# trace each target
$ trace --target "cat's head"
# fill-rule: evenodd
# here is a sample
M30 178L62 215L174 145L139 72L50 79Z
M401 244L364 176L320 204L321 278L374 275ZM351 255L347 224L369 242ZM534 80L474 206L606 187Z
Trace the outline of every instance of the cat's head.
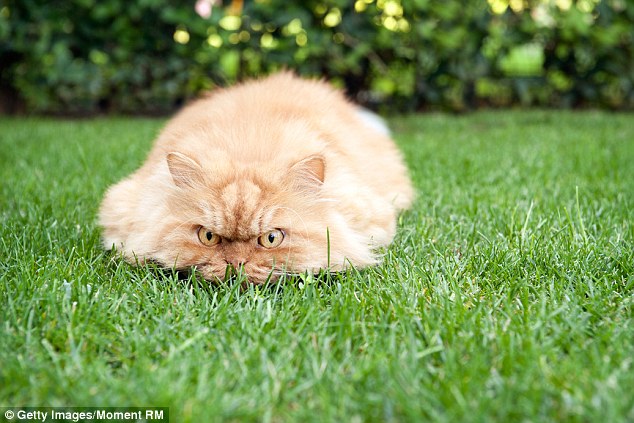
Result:
M326 266L323 258L327 256L327 237L322 208L321 188L325 175L325 161L321 155L311 155L291 163L251 163L247 166L222 160L203 166L195 157L179 152L170 152L166 157L172 185L168 203L170 214L177 218L178 224L171 227L164 235L157 256L162 257L165 265L186 268L194 267L207 279L224 278L228 267L241 270L254 284L276 279L283 273Z

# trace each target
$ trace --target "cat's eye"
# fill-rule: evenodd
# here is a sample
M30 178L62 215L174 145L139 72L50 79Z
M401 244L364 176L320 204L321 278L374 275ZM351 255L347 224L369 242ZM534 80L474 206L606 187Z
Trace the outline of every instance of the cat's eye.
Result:
M275 229L262 235L258 238L258 242L262 247L270 249L278 247L282 242L284 238L284 234L280 229Z
M200 227L198 231L198 238L202 244L208 246L212 246L217 244L221 242L221 237L210 230L204 227Z

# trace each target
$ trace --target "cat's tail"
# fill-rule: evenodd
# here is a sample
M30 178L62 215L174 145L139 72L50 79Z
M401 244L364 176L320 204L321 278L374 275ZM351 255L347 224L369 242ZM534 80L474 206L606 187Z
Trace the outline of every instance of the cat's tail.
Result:
M357 107L357 114L367 127L386 136L390 136L391 134L390 130L385 120L381 117L375 113L367 109L362 107Z

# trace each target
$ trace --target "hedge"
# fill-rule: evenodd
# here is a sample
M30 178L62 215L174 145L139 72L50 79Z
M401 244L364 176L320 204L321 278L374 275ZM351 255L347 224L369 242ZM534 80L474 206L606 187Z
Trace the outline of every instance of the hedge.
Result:
M46 113L166 113L203 91L288 67L303 75L322 76L345 88L350 97L366 105L400 111L442 108L460 111L482 106L600 107L630 110L634 105L634 8L630 0L479 0L467 1L419 0L309 0L290 4L282 0L246 0L214 5L211 15L196 13L195 1L167 0L4 0L0 5L0 90L5 110L20 103L26 111ZM199 0L198 6L210 6L214 0Z

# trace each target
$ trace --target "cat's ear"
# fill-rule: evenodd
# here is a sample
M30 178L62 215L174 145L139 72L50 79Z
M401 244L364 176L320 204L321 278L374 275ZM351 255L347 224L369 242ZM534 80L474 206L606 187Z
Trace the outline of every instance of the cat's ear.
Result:
M317 188L323 184L325 176L325 161L322 155L311 155L301 160L293 165L290 170L294 182L301 186L311 188Z
M192 187L202 181L203 175L201 166L193 159L186 155L178 152L169 152L166 158L169 170L172 176L174 183L179 187L183 188Z

